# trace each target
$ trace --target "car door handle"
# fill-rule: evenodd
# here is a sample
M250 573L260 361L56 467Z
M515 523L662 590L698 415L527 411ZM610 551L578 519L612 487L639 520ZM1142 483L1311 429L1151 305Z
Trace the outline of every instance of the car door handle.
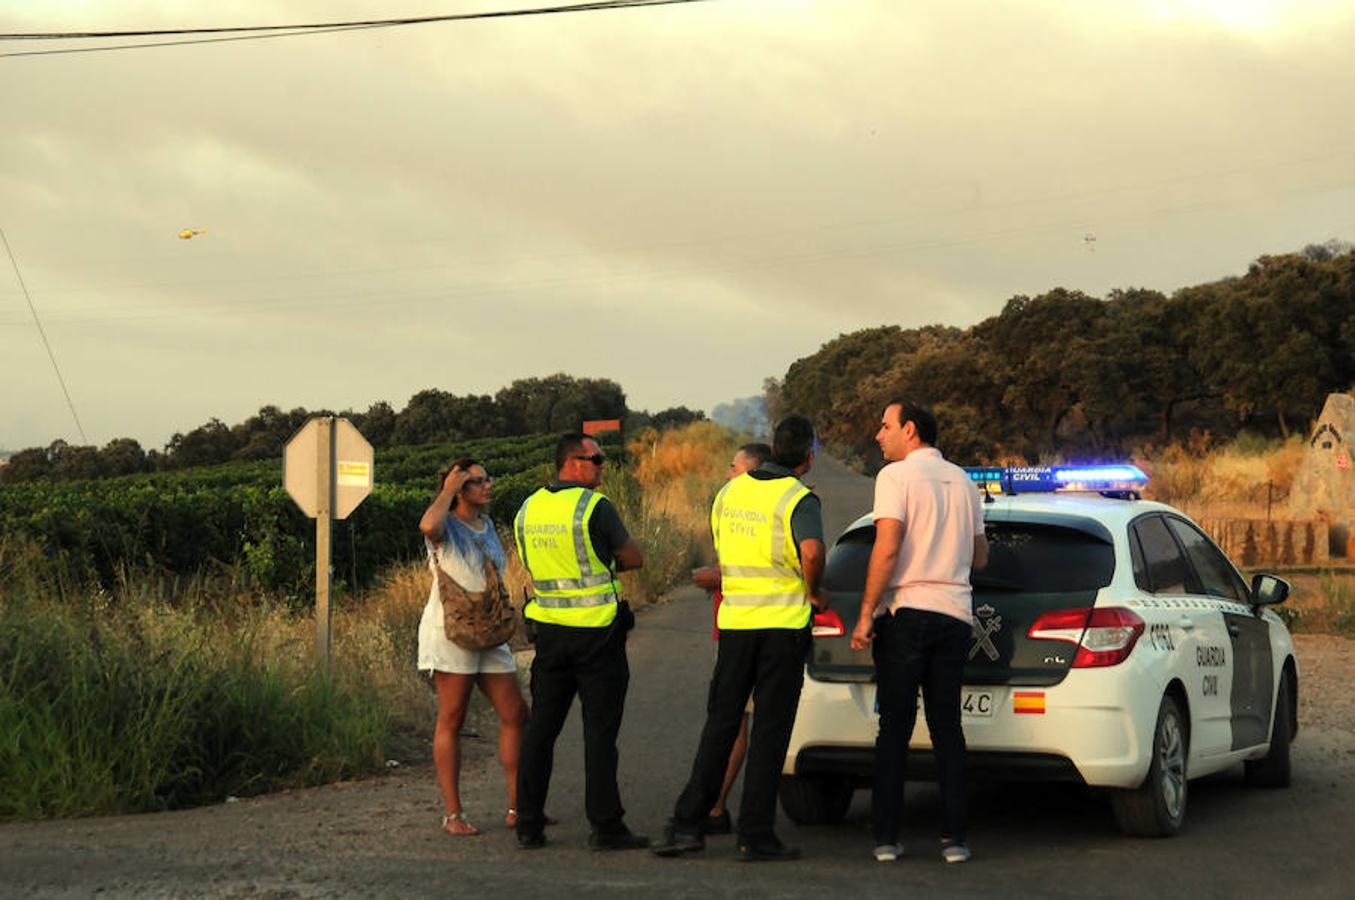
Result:
M1186 631L1193 630L1195 626L1193 620L1188 616L1183 615L1178 623L1181 628Z

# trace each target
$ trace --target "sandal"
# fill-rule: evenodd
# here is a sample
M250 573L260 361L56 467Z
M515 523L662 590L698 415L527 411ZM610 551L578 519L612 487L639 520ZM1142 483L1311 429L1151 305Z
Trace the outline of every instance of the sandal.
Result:
M443 815L441 822L442 830L454 836L475 836L481 833L479 829L467 820L462 811Z
M518 820L518 811L514 807L509 807L506 812L505 819L505 827L511 829L515 828ZM557 825L559 820L546 814L544 824L547 826Z

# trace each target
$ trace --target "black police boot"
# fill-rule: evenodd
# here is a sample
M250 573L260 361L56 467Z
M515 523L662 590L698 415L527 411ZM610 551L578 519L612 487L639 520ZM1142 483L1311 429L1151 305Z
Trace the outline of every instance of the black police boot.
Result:
M590 835L588 843L590 850L602 851L642 849L649 846L650 842L647 836L631 832L626 826L622 825L619 830L605 831L593 831Z
M784 845L781 841L773 836L749 841L740 840L738 847L738 860L743 861L787 861L799 859L801 855L799 848Z
M652 845L651 849L654 854L663 857L677 857L687 853L692 853L704 850L705 844L703 836L696 830L688 830L670 821L664 829L662 838L659 843Z
M519 832L517 835L517 843L519 848L525 850L530 850L539 849L545 846L547 841L544 832L539 832L529 833Z

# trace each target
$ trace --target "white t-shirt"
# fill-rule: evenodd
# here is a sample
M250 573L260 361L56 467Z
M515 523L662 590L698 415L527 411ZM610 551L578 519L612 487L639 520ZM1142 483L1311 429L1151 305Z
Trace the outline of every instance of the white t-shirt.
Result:
M907 607L947 614L968 623L972 621L972 593L969 579L976 536L983 534L982 501L977 487L960 467L946 461L936 448L924 447L882 468L876 478L873 519L891 518L902 522L903 534L899 556L875 615Z

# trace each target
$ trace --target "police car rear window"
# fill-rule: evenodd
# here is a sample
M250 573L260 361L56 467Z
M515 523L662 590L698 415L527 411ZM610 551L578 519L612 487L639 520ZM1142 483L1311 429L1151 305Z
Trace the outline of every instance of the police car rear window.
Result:
M970 576L973 586L978 589L1032 593L1070 593L1096 590L1110 583L1114 572L1114 548L1109 542L1084 530L1058 526L1023 523L1004 523L989 521L985 527L990 549L988 566Z
M828 556L821 585L827 590L847 592L864 590L866 570L875 539L875 527L870 525L847 533L841 537Z

